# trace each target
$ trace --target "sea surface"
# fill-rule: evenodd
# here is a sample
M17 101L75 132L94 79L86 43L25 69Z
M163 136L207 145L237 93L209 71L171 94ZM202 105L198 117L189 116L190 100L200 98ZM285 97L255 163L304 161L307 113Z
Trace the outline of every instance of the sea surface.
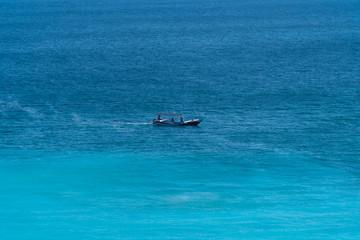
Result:
M0 240L28 240L205 239L360 239L360 1L353 0L109 0L0 0ZM156 112L184 113L185 119L200 118L204 121L197 127L161 127L150 124Z

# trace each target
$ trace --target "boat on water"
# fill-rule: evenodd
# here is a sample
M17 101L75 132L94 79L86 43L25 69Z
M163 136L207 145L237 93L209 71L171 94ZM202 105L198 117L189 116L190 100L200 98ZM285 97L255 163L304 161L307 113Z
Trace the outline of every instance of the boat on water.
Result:
M196 126L202 121L199 119L193 119L185 121L182 115L183 114L169 113L158 113L155 115L158 115L158 119L153 119L153 123L154 125L169 126ZM161 116L171 116L171 119L168 118L162 119ZM175 120L174 117L180 118L179 122Z

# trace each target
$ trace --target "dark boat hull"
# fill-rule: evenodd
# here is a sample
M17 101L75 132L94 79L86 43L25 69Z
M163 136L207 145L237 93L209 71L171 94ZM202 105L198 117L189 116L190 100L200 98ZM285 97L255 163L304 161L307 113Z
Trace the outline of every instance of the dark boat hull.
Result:
M197 120L191 120L183 122L179 122L163 121L159 121L154 119L153 122L154 125L163 126L198 126L196 125L200 124L201 120L195 119Z

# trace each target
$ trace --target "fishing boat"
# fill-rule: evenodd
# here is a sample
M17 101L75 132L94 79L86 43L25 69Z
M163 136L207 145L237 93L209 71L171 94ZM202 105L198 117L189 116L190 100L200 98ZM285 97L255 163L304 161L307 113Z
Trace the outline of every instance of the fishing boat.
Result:
M169 126L196 126L202 121L199 119L193 119L185 121L182 115L183 114L169 113L158 113L155 115L158 115L158 119L153 119L153 123L154 125ZM167 118L163 119L161 119L161 116L171 116L171 119ZM175 121L174 117L177 117L175 116L180 117L180 119L179 121Z

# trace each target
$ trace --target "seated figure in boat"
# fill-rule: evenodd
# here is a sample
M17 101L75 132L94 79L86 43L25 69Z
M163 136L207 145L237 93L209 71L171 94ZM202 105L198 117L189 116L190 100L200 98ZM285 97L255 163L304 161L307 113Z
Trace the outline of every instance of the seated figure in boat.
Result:
M157 113L158 117L157 119L153 119L153 123L157 125L170 126L196 126L202 121L199 119L193 119L186 121L184 121L184 119L182 116L182 114L168 113ZM168 120L170 119L161 119L161 117L162 115L171 116L180 116L180 121L175 121L174 117L172 117L170 121Z

